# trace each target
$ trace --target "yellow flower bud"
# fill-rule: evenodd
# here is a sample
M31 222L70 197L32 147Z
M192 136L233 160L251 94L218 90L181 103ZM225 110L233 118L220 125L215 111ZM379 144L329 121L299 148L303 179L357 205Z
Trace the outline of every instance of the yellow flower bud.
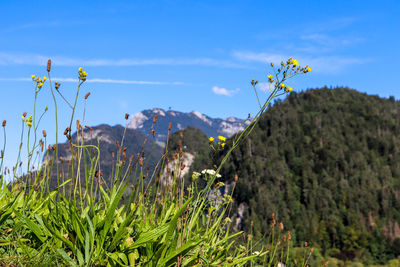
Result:
M31 76L33 81L35 79L35 75L34 75Z
M77 71L82 72L82 67L79 67L79 70Z
M223 142L227 141L226 140L226 137L222 136L218 136L219 137L217 138Z
M47 79L47 77L45 75L43 78L43 81L46 81Z
M285 92L290 92L294 89L292 87L285 87Z

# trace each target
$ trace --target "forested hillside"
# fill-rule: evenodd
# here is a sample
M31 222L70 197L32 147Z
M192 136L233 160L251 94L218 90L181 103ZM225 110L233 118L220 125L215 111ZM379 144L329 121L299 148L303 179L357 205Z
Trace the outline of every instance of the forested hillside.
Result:
M236 173L238 180L234 194L236 210L239 205L245 208L241 228L249 230L251 220L254 222L255 236L259 239L268 231L272 212L284 223L285 229L291 230L296 245L306 240L314 246L321 249L324 254L344 259L362 258L364 262L371 263L383 262L400 255L400 103L393 98L385 99L344 88L331 89L323 88L299 93L292 93L283 101L279 101L267 110L249 138L234 151L221 173L226 183L232 182ZM204 167L212 167L204 165L204 155L193 164L198 168L201 160ZM222 151L214 163L218 164L223 155Z
M249 231L252 221L255 240L261 240L270 229L272 212L284 225L285 229L290 230L295 246L299 246L305 241L321 251L323 255L348 260L360 259L366 263L383 263L400 255L400 103L393 98L385 99L344 88L329 89L324 88L298 93L291 93L284 101L278 101L266 111L250 136L234 151L221 171L223 183L231 186L237 174L238 179L234 193L234 206L231 214L234 228ZM170 135L168 146L168 158L172 159L174 154L180 150L189 153L195 158L187 179L192 172L214 167L219 164L231 144L229 139L223 151L215 152L210 148L207 135L195 128L190 127ZM106 178L111 174L112 152L118 152L115 140L121 140L124 131L122 127L111 127L102 125L91 131L85 130L90 140L101 136L100 148L103 158L100 164ZM138 131L127 129L124 146L127 147L127 157L144 149L147 157L152 149L151 140L143 147L145 136ZM152 169L163 153L163 148L156 144L149 165ZM60 145L60 156L68 159L68 145Z

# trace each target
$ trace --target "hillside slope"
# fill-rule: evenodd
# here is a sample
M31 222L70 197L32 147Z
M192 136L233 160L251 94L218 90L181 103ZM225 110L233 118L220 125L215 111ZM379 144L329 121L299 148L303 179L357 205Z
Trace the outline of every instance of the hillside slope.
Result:
M269 229L271 214L275 213L284 224L286 229L290 229L297 245L306 240L316 247L321 247L323 252L344 259L362 258L366 262L383 262L400 254L400 102L393 99L384 99L344 88L331 89L324 88L300 93L292 93L283 101L276 102L264 115L252 134L232 155L222 170L222 177L228 183L233 181L235 174L239 177L234 195L236 208L240 205L244 210L242 228L249 229L250 221L254 222L255 235L259 238ZM221 160L223 152L216 163Z
M98 146L100 153L100 157L99 166L104 180L108 182L112 180L111 176L113 176L118 154L121 162L125 162L127 166L129 159L132 155L135 163L138 159L138 153L143 155L149 169L153 169L163 154L164 148L156 143L153 143L153 139L151 135L145 135L140 131L132 129L126 129L120 125L112 126L102 124L100 125L91 127L91 129L86 128L82 131L84 139L85 145L91 145ZM61 165L60 170L66 180L70 176L70 171L71 157L70 144L68 141L59 145L59 150L58 154L60 159ZM88 156L93 159L98 155L96 149L90 149L86 148L85 152L91 154L81 155L82 162ZM81 164L81 169L82 175L89 167L89 159L86 164ZM76 132L71 137L75 144L77 139ZM52 150L48 158L53 158L54 149ZM75 165L78 157L78 154L74 157ZM81 143L82 137L78 141ZM54 178L52 182L57 182ZM120 145L121 151L117 146ZM44 161L47 161L45 156Z

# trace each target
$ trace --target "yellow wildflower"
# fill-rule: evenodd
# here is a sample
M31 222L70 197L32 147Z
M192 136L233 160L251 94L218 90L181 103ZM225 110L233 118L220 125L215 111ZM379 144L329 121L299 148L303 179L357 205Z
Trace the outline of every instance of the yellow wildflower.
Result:
M306 69L306 72L310 72L311 71L311 67L308 66Z
M213 142L214 141L214 137L209 137L209 142Z
M42 88L43 84L42 82L38 84L38 88Z
M285 92L290 92L294 89L291 87L286 87L285 90Z
M225 143L221 143L221 147L224 148L224 146L227 144Z
M222 136L218 136L219 137L217 138L223 142L227 141L226 140L226 137Z
M23 119L28 127L31 127L32 123L32 115L30 115L30 117L25 119L24 115L23 117L22 115Z
M82 81L86 81L87 72L82 70L82 67L80 67L79 70L79 79Z
M216 188L218 188L226 185L222 182L217 182L215 185Z
M46 81L47 79L47 77L45 75L43 78L43 81Z
M293 66L295 66L299 65L298 61L296 60L292 60L291 62Z
M281 89L285 87L285 85L283 84L279 84L279 88L281 88Z
M35 75L34 75L31 76L33 81L35 79Z
M22 121L25 121L25 116L20 117L22 118Z

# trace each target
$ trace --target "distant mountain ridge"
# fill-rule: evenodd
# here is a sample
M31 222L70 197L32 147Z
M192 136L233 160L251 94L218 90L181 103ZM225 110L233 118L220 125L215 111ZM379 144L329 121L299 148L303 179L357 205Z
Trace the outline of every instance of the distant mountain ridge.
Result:
M232 117L225 119L213 118L195 111L188 113L180 112L171 110L167 111L157 108L153 108L138 113L132 116L126 130L120 125L110 126L105 124L84 128L81 134L87 144L95 145L99 144L100 153L101 155L100 164L105 180L109 181L111 179L112 171L115 160L112 156L113 152L116 156L118 150L118 146L116 142L120 143L126 151L127 159L132 155L136 155L143 152L149 160L148 165L150 169L154 168L156 164L161 157L165 148L165 143L168 132L169 123L171 122L171 138L174 139L175 132L192 127L196 128L200 130L197 136L203 133L207 136L216 136L221 135L229 137L238 132L243 130L247 121ZM72 158L69 141L59 144L59 150L58 157L66 164ZM154 125L155 135L155 146L153 147L153 138L150 132L152 128L155 115L159 117ZM76 142L77 136L75 131L70 138ZM208 145L207 140L203 141ZM62 168L67 169L66 165Z
M188 113L170 110L166 111L160 108L153 108L134 114L131 118L128 128L138 130L147 135L151 127L156 114L158 117L157 122L154 126L156 134L156 140L161 142L165 141L168 133L168 126L171 121L172 125L171 131L172 133L186 128L190 126L199 129L208 136L216 136L221 135L230 137L234 134L243 130L248 123L248 121L232 117L223 119L217 118L213 118L195 111Z

